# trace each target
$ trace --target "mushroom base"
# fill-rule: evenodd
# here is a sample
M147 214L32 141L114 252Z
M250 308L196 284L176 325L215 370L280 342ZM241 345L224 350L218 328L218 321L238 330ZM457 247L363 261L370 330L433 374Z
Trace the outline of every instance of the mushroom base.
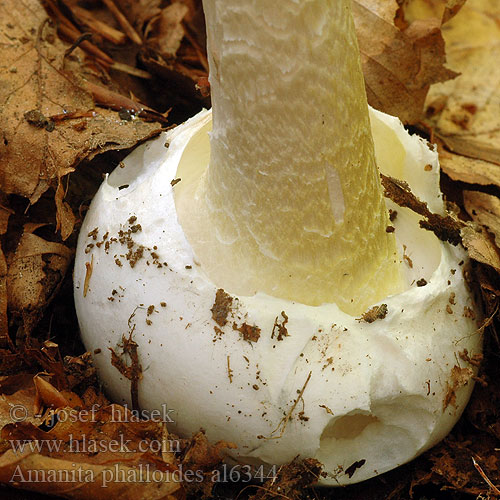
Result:
M298 456L318 458L328 476L319 482L328 486L360 482L409 461L444 438L460 416L472 392L474 369L459 356L466 349L470 356L481 352L480 313L463 277L468 262L464 253L419 227L418 216L387 201L387 207L398 212L393 224L401 250L401 265L407 275L405 292L387 297L360 318L343 313L335 304L309 306L258 293L252 296L237 296L209 281L202 271L179 223L177 211L190 209L181 202L208 164L210 115L206 110L184 124L137 148L105 181L91 204L80 234L75 265L75 300L83 340L88 351L101 350L93 358L106 389L113 400L130 404L131 384L111 363L109 347L121 355L123 338L131 336L137 344L142 373L138 391L140 406L146 410L161 409L168 417L170 430L187 437L203 427L210 441L227 440L239 446L230 452L232 461L254 465L267 464L267 473ZM413 192L436 212L443 212L437 157L420 138L409 136L397 119L372 111L371 116L377 159L382 172L408 182Z

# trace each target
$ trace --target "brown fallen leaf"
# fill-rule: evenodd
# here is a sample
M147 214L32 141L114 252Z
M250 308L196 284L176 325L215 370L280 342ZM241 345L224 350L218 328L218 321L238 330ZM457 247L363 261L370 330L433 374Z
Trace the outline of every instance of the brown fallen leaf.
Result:
M449 176L453 180L472 184L487 185L493 185L500 186L500 165L474 158L470 158L457 154L451 152L447 150L441 145L439 145L439 158L441 170Z
M61 244L47 241L33 234L24 232L14 253L9 256L7 279L8 304L10 312L22 321L25 334L29 334L39 320L41 314L56 292L68 268L73 254L72 250Z
M431 84L448 80L455 77L456 73L444 67L445 59L444 43L440 29L440 23L437 19L419 20L414 22L403 32L393 24L397 6L396 1L384 2L368 0L358 0L353 3L353 12L360 48L368 100L373 107L390 114L397 116L406 123L415 123L421 119L425 99Z
M2 44L2 69L0 73L0 104L2 111L0 118L0 189L6 193L13 193L26 197L34 204L51 185L57 190L62 176L82 160L107 150L129 147L157 132L160 128L157 124L145 123L141 120L122 121L115 112L105 110L95 111L82 118L57 121L48 118L75 111L86 112L94 108L92 96L80 87L81 75L66 73L64 55L68 46L60 41L45 12L38 0L30 0L20 3L13 0L3 0L0 4L0 40ZM60 190L57 195L58 203L59 224L66 237L72 226L67 205L63 204ZM82 52L77 48L70 57L82 59Z
M33 373L21 372L17 374L1 377L0 390L0 430L6 425L11 423L20 421L34 423L42 423L41 415L36 414L35 407L36 391L33 382ZM5 448L0 443L0 449Z
M462 74L455 80L434 86L431 90L426 103L428 110L428 124L434 127L435 133L451 151L471 158L485 161L500 165L500 116L498 112L500 101L498 90L500 83L500 68L498 64L500 57L500 3L487 0L468 0L458 14L446 24L443 34L446 40L448 63L455 70Z
M464 205L466 210L473 220L478 223L487 228L489 232L493 234L496 244L500 249L500 199L495 196L476 191L464 191Z
M172 474L153 469L129 467L120 463L105 465L84 464L74 461L48 457L28 450L21 453L16 453L12 450L7 450L0 458L0 482L10 486L45 494L56 495L67 499L84 500L91 498L97 500L109 500L109 498L119 498L123 500L135 500L140 498L151 500L180 500L185 498L181 483L169 480Z
M155 22L150 24L148 31L148 41L151 46L156 46L157 52L167 59L174 57L181 46L181 42L185 35L185 31L182 22L189 12L189 8L184 4L180 2L175 2L163 9L155 20Z
M119 405L110 405L104 400L87 392L82 399L70 391L60 392L47 380L35 376L35 385L31 374L20 374L13 376L0 378L0 482L10 486L75 499L99 498L106 499L116 494L125 499L145 498L152 499L181 499L185 497L182 485L183 471L179 468L174 454L178 448L177 441L166 433L164 422L160 419L141 420L138 415ZM58 416L53 420L49 431L40 424L50 422L53 414ZM12 394L4 392L11 387ZM38 409L43 415L34 415Z
M61 177L58 177L57 184L57 188L55 193L56 215L56 231L60 231L62 240L64 241L72 234L76 219L75 215L73 213L69 204L64 201L65 192ZM71 168L71 172L75 169Z
M499 251L494 242L490 239L489 235L478 231L471 226L467 225L461 229L462 243L467 250L470 257L475 260L484 264L491 266L495 269L500 272L500 258Z
M51 374L51 384L56 386L60 391L72 387L69 382L66 372L65 365L61 357L58 344L46 339L42 344L38 339L31 337L27 337L21 345L24 359L31 365L36 362L45 372Z
M67 398L49 382L38 373L33 379L35 387L36 393L35 406L38 412L44 406L48 408L53 408L57 409L62 407L71 406Z

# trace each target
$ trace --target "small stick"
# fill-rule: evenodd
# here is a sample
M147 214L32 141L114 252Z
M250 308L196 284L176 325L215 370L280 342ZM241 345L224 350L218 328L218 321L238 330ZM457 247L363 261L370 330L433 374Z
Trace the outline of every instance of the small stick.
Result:
M146 71L140 69L135 67L130 66L126 64L115 61L110 67L111 69L132 75L140 78L147 79L152 79L152 75Z
M79 46L80 48L110 66L113 62L110 56L101 51L98 47L87 40L81 41L82 34L74 24L69 20L65 16L53 0L46 0L46 6L50 13L59 21L58 30L60 34L68 39L72 44L80 40Z
M292 416L292 414L299 402L302 400L304 392L307 386L312 375L312 371L310 371L306 380L302 388L299 393L297 398L294 402L293 406L285 417L283 417L278 425L272 432L270 437L258 436L259 439L266 439L270 440L279 439L283 436L286 429L288 423ZM277 436L271 436L282 426L281 433Z
M92 35L90 32L86 32L79 36L73 43L70 48L69 48L64 52L65 57L69 56L74 50L86 40L87 40L91 39Z
M101 50L96 46L87 40L83 40L79 45L80 48L86 52L92 55L101 61L108 65L113 65L113 59ZM59 26L59 31L61 35L65 37L71 41L71 43L75 43L82 35L76 28L68 26L67 24L61 23Z
M132 41L138 45L142 45L142 40L136 31L123 14L118 8L112 0L103 0L103 2L113 15L121 26L123 30Z
M471 457L473 462L474 466L479 473L483 479L488 485L496 496L500 496L500 491L491 481L484 472L480 465L478 464L474 458L475 457Z
M71 9L76 18L77 18L91 30L100 35L105 39L116 45L121 45L126 42L127 36L122 32L97 19L91 12L86 9L74 5Z
M227 367L228 377L231 384L232 382L232 377L233 371L230 367L230 357L228 354L227 359Z
M126 109L135 113L142 117L163 123L167 123L167 114L169 113L162 114L142 104L136 102L122 95L88 81L86 81L85 84L86 90L92 94L96 104L118 111L122 109Z

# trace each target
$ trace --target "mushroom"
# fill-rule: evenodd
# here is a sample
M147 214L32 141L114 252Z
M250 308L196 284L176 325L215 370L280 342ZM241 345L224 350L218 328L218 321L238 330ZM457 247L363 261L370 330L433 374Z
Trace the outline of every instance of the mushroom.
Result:
M227 459L269 469L300 456L317 458L324 466L323 485L342 485L367 479L409 461L441 440L458 420L472 391L474 370L459 354L481 352L480 312L463 277L468 261L462 248L450 245L420 227L418 215L383 198L378 170L406 182L434 213L445 214L439 183L438 154L419 137L408 135L398 119L368 108L349 0L324 1L310 0L205 0L212 107L133 151L105 180L93 201L82 226L75 264L75 300L83 340L88 350L96 351L95 362L105 387L116 401L131 402L130 380L110 362L109 348L120 356L124 337L134 339L143 373L138 383L138 404L149 411L166 405L175 415L171 429L185 437L203 428L211 441L224 440L237 444Z

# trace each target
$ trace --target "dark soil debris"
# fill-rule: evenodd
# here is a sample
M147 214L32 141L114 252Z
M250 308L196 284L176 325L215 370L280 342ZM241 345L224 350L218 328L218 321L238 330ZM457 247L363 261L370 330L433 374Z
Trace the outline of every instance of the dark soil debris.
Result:
M257 342L260 337L261 330L259 327L251 325L244 323L240 326L233 322L233 329L239 331L243 340L250 342Z
M284 311L281 311L282 320L280 323L278 315L275 320L271 336L273 339L276 334L276 341L281 341L289 335L288 331L286 326L288 322L288 317Z
M454 245L458 245L461 241L461 237L460 232L463 225L459 222L450 216L443 216L430 212L426 203L421 201L412 193L410 188L406 182L381 174L381 178L384 189L384 195L400 206L409 208L418 214L424 217L424 220L420 221L420 226L435 233L438 238L443 241L447 241Z
M379 319L384 319L388 312L387 304L381 304L381 305L373 307L364 313L363 313L361 318L357 318L358 321L363 321L369 323L371 323Z
M222 327L226 325L228 320L226 319L231 311L232 304L234 299L222 289L218 289L216 293L215 301L211 310L212 314L212 318L218 325Z
M301 460L296 459L289 464L279 467L276 476L269 479L262 486L257 488L257 492L248 499L250 500L274 500L280 498L285 498L291 500L299 500L303 498L301 492L318 481L322 474L322 464L315 459L309 458Z

